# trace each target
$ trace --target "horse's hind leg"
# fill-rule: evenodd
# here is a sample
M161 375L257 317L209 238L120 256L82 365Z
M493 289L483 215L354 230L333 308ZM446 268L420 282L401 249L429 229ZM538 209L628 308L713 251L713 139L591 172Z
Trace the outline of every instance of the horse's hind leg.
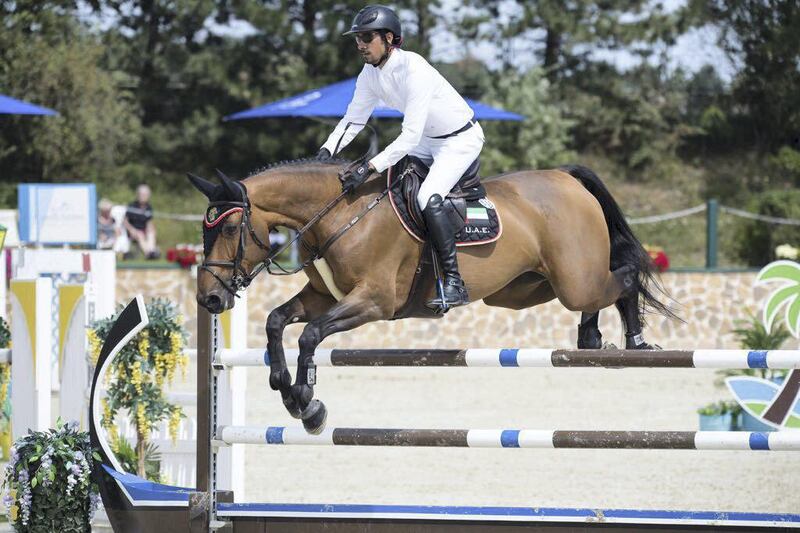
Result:
M577 345L578 349L598 349L602 348L602 335L599 329L598 320L599 322L599 311L595 312L581 312L581 321L578 327L578 334Z
M293 418L300 418L301 410L291 394L291 375L287 367L282 343L285 327L292 323L306 322L320 315L335 304L335 299L328 295L322 294L314 290L309 282L301 291L286 302L271 311L268 316L266 324L267 344L270 367L269 384L272 389L280 392L285 407Z
M614 303L620 314L625 332L625 349L655 349L656 347L645 342L643 335L643 322L641 318L641 308L639 304L639 282L637 269L632 265L626 265L614 271L614 276L622 289L619 297Z

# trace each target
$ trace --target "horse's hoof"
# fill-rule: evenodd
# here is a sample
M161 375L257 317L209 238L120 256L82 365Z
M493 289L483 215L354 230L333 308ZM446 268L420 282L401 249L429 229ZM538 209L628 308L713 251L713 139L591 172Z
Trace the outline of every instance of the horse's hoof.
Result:
M630 346L626 346L626 349L633 350L662 350L661 346L654 344L652 345L646 342L642 342L642 343Z
M324 430L327 418L327 409L321 401L314 399L309 404L303 411L301 416L304 428L310 434L318 435Z
M284 406L292 417L296 419L301 419L302 411L299 405L291 394L282 397Z

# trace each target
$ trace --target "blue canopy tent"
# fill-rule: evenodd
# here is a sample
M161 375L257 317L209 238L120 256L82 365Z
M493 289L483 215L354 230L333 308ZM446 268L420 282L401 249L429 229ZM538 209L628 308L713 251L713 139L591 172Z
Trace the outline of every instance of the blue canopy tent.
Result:
M4 95L0 95L0 114L31 115L58 115L56 111L43 107L9 97Z
M306 117L310 118L343 117L355 91L356 78L351 78L318 89L314 89L300 94L227 116L224 120L236 120L273 117ZM465 100L474 111L476 120L495 120L522 121L525 117L518 114L495 108L470 99ZM375 109L372 116L376 118L401 118L402 114L396 110L382 106Z

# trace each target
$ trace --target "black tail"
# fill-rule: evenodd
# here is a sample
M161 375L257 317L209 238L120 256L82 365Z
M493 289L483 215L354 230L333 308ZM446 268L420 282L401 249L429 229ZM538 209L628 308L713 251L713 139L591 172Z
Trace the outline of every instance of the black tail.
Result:
M639 304L641 312L655 312L671 318L679 319L671 309L657 298L656 293L670 298L655 276L655 267L649 255L633 233L616 201L601 180L591 169L578 165L560 167L579 181L598 201L601 205L609 232L611 247L610 269L613 271L625 265L632 265L636 267L638 274L638 291L640 295Z

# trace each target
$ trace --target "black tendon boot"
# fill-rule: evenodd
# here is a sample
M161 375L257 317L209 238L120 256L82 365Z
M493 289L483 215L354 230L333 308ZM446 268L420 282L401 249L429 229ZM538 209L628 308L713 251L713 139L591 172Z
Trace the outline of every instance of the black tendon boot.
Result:
M578 327L578 338L577 345L578 349L599 349L603 347L602 336L598 326L599 312L589 313L581 313L581 322Z
M444 308L465 305L469 302L468 293L458 270L455 237L448 215L443 206L443 198L436 193L429 200L423 211L423 215L432 244L439 257L444 277L443 284L443 303L439 298L429 301L427 306Z
M656 345L652 345L644 341L642 330L642 326L638 301L639 296L637 291L630 294L619 299L615 304L621 316L625 330L625 349L633 349L644 350L661 349Z

